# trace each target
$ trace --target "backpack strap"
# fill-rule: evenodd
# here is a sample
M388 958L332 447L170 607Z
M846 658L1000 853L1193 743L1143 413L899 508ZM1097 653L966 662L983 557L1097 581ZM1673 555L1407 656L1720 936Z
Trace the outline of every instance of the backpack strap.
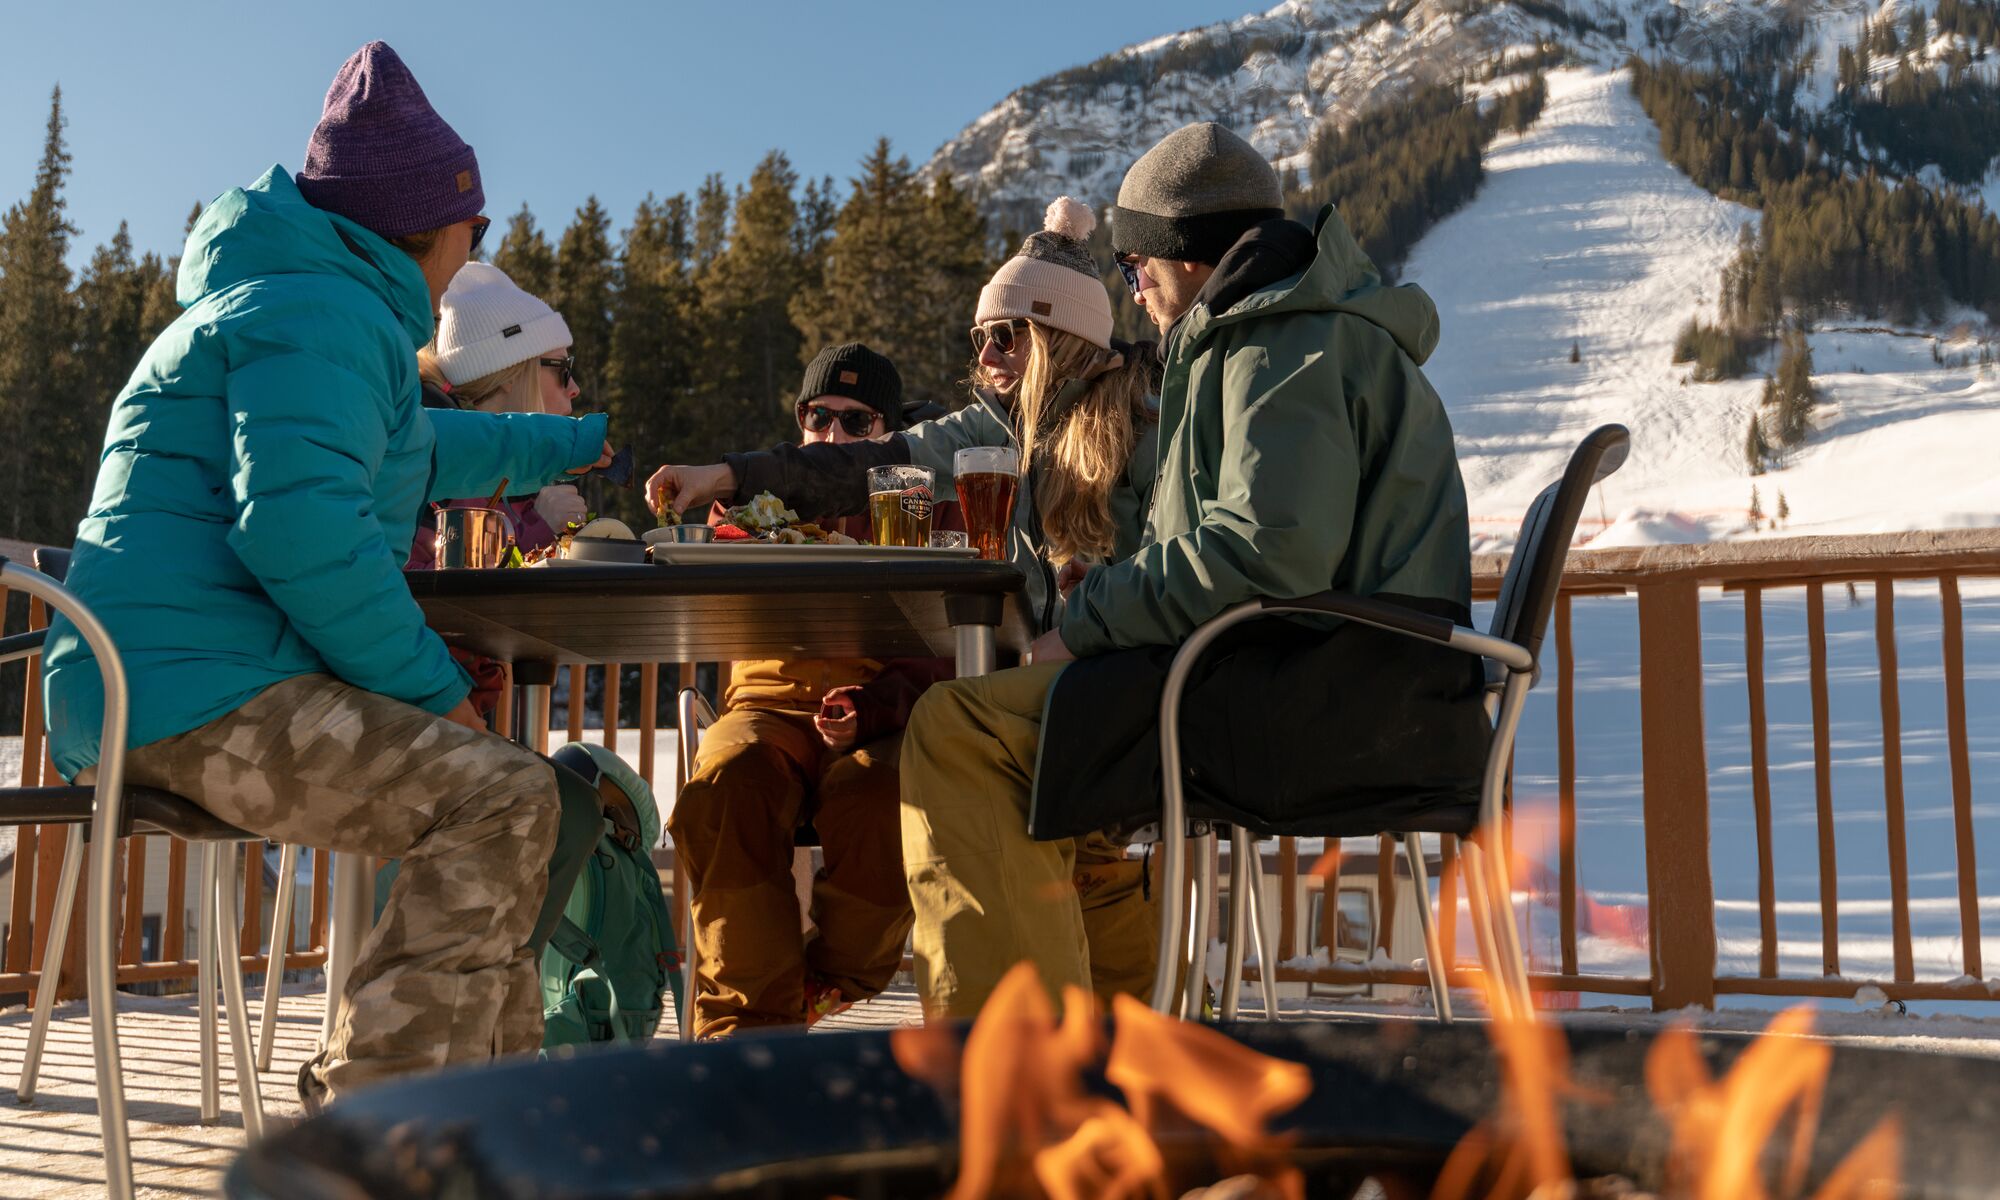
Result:
M594 940L582 929L564 915L558 921L550 936L548 945L564 958L581 967L594 968L601 962L601 954Z

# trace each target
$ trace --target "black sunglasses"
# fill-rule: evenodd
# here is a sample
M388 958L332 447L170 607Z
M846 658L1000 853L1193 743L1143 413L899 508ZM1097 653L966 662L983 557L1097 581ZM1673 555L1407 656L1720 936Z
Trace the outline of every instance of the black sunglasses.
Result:
M848 435L857 438L865 438L872 435L880 414L872 410L837 410L824 405L802 405L797 407L797 417L803 429L815 433L826 432L837 420Z
M556 368L558 372L559 385L564 388L569 387L574 377L575 356L571 355L560 359L544 358L537 359L538 364L542 366Z
M975 355L982 353L989 340L1001 355L1013 354L1018 330L1025 329L1029 323L1026 319L1017 318L973 326L969 333Z
M471 237L468 255L476 254L492 222L490 218L483 216L473 218L471 225Z
M1135 299L1142 295L1141 279L1138 266L1132 260L1130 255L1120 255L1115 259L1116 265Z

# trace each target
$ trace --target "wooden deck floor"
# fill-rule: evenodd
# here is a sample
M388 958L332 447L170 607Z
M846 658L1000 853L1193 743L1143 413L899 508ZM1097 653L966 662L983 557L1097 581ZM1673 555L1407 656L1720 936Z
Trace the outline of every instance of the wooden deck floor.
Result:
M206 1197L218 1194L222 1173L243 1145L244 1136L225 1031L221 1038L222 1120L208 1127L199 1122L199 1033L192 995L184 997L121 996L120 1025L138 1195L146 1197ZM101 1148L87 1011L80 1002L57 1008L35 1101L20 1105L14 1091L27 1038L30 1014L20 1008L0 1014L0 1198L15 1200L102 1195ZM294 1084L298 1068L317 1048L324 998L316 988L289 993L282 1000L271 1070L260 1075L268 1117L295 1120L301 1115ZM915 1023L920 1015L913 993L902 987L826 1022L828 1030ZM253 1032L260 1000L253 990L251 1008ZM674 1037L671 1012L659 1036Z

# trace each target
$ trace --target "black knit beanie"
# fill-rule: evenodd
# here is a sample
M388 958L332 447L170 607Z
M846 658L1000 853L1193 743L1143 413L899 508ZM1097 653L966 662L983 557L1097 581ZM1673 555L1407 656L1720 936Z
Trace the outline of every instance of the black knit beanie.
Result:
M807 366L796 402L800 407L821 396L834 395L859 401L881 414L887 431L903 428L902 383L898 370L890 359L857 342L828 347L820 352Z
M1113 252L1214 265L1252 225L1284 215L1281 183L1274 169L1248 142L1219 123L1205 122L1184 127L1160 141L1134 164L1123 181L1111 217Z

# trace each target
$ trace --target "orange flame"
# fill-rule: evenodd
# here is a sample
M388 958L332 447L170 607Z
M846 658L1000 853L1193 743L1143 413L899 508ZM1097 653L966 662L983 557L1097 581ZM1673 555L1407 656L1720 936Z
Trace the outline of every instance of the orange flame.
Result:
M1308 1069L1259 1054L1217 1032L1155 1014L1138 1001L1122 996L1115 1007L1113 1040L1107 1057L1094 998L1074 988L1066 991L1061 1022L1032 964L1022 963L1008 973L987 1003L966 1040L958 1072L961 1101L961 1167L949 1200L1041 1193L1054 1200L1167 1200L1169 1171L1156 1134L1169 1109L1218 1137L1239 1164L1275 1184L1278 1196L1302 1196L1301 1176L1281 1160L1285 1143L1264 1131L1265 1121L1302 1101L1311 1088ZM935 1084L950 1077L950 1034L926 1027L893 1033L892 1052L907 1073ZM1125 1093L1131 1109L1084 1091L1082 1073L1101 1060L1107 1079Z

